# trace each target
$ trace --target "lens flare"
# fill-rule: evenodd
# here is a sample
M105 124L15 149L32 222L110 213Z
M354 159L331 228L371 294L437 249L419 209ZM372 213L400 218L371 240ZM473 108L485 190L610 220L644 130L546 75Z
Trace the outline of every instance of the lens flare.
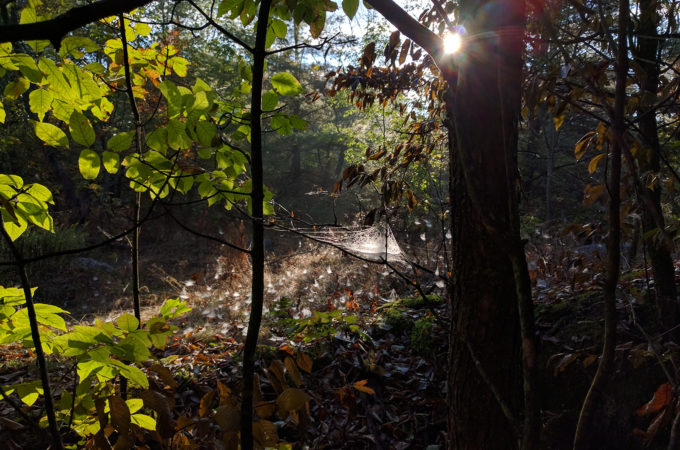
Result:
M444 52L447 54L455 54L459 52L462 46L462 38L461 34L457 32L452 33L448 31L444 37Z

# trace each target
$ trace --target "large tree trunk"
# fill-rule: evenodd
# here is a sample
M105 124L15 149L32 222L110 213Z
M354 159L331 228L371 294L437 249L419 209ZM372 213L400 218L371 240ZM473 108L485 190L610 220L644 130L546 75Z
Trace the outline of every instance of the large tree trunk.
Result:
M657 3L653 0L640 0L640 19L638 27L639 42L637 54L642 76L640 82L643 98L638 109L640 133L647 150L640 159L640 174L650 173L655 174L660 171L660 146L657 130L656 112L653 105L655 101L659 82L659 69L657 59L658 41L656 37L659 17L656 11ZM661 322L667 329L677 324L679 315L673 263L669 250L662 239L648 239L648 246L654 279L658 310ZM650 205L643 205L642 224L644 235L663 224L663 216L660 203L661 193L661 185L656 185L653 190L644 187L646 194L651 200Z
M518 446L517 423L521 402L520 330L519 326L515 275L511 253L520 249L518 227L517 124L520 108L520 94L523 11L522 1L508 0L495 3L465 0L461 4L464 23L468 29L469 40L460 61L457 88L449 100L453 107L456 135L456 143L450 155L454 165L451 192L454 232L452 305L452 322L450 335L449 426L453 449L510 449Z

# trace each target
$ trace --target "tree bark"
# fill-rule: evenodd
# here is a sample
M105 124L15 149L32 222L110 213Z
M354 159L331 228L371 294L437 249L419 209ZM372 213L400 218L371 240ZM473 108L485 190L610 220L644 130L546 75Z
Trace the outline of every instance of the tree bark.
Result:
M517 144L517 125L520 107L521 57L523 21L523 4L519 1L509 0L496 3L467 0L461 2L461 15L469 37L461 58L455 95L449 102L453 107L457 144L450 157L454 164L452 192L454 240L453 257L452 329L450 334L449 429L453 448L509 449L518 447L518 438L512 418L502 411L501 404L518 417L521 403L520 335L516 272L521 277L519 259L519 218L517 209L519 180L516 166ZM476 365L481 365L488 374L488 383L476 376Z
M642 99L638 108L640 133L647 150L640 159L640 175L655 174L660 171L660 146L657 129L656 111L653 106L659 84L659 66L657 61L658 41L656 37L659 16L656 11L657 2L653 0L641 0L639 4L640 10L640 18L638 26L638 37L637 60L641 69L640 87L642 92ZM662 239L653 238L648 240L648 247L655 285L655 291L660 322L667 329L676 325L680 318L680 311L678 305L673 262L669 250ZM663 226L663 216L661 206L661 187L659 183L652 189L647 188L648 183L642 183L647 196L651 199L650 205L642 205L642 225L644 235L659 227L654 217L660 218Z
M262 121L262 89L266 54L265 43L271 0L263 0L260 5L253 58L253 75L251 105L251 165L252 187L251 197L252 207L252 249L251 254L252 264L251 308L246 339L243 352L243 387L241 409L241 449L246 450L252 450L254 446L252 430L253 394L256 351L262 316L264 296L264 243L263 202L264 198L263 175Z

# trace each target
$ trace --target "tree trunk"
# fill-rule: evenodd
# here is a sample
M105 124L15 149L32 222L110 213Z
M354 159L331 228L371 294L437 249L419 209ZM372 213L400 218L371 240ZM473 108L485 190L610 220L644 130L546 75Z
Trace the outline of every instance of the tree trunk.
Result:
M638 27L638 42L637 60L641 68L642 78L640 82L643 98L638 109L640 133L647 150L640 159L640 174L657 174L660 169L660 146L657 130L656 112L653 106L659 82L659 69L657 60L658 42L656 37L659 17L656 11L657 3L653 0L640 0L640 19ZM670 328L678 323L679 313L673 263L669 250L661 239L649 239L648 246L654 280L658 311L662 325L666 328ZM642 212L643 235L659 227L655 217L660 218L663 226L663 216L661 208L661 187L658 183L653 190L646 187L648 183L643 183L646 194L652 200L650 205L643 205Z
M502 249L520 248L518 228L519 220L517 209L519 180L516 167L517 145L517 124L520 108L520 95L523 7L520 1L508 0L495 3L466 0L461 3L463 23L468 29L468 41L461 57L456 92L448 99L453 108L457 143L450 156L454 165L451 187L454 239L453 257L452 322L450 333L449 414L449 432L453 449L509 449L517 447L519 438L515 417L519 416L521 401L520 332L515 279L511 252Z

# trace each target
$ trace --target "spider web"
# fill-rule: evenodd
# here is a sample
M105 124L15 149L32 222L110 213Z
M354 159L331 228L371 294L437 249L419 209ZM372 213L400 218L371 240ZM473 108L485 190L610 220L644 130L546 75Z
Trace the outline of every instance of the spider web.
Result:
M334 245L348 252L369 260L379 262L385 261L392 262L406 262L406 257L396 240L389 226L385 223L381 223L370 227L338 228L330 227L326 227L322 229L317 228L303 231L305 234L319 241Z

